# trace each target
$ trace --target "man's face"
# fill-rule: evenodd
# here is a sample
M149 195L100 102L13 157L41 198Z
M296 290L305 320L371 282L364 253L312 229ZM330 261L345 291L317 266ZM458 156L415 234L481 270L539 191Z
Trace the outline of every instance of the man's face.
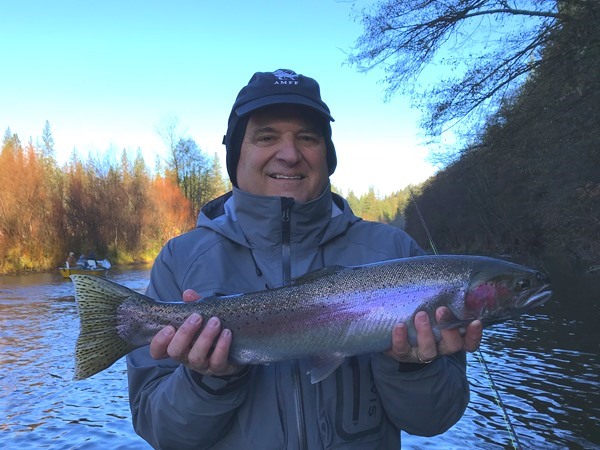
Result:
M248 193L267 196L291 197L300 202L307 202L320 196L329 182L328 169L326 158L326 148L321 124L314 114L305 108L293 105L278 105L257 110L250 116L242 143L240 157L237 168L237 179L239 188Z

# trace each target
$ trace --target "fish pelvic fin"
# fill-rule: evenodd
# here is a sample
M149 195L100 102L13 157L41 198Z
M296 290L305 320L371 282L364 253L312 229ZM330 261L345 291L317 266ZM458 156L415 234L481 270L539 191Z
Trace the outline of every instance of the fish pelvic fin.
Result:
M89 377L105 369L134 349L135 348L119 336L118 329L118 308L125 301L130 298L133 291L103 278L91 275L70 275L75 287L75 294L80 325L80 333L76 342L74 380L81 380Z
M344 362L345 356L337 354L331 355L323 355L314 357L310 360L311 366L311 370L309 371L311 378L311 383L315 384L325 379L332 373Z

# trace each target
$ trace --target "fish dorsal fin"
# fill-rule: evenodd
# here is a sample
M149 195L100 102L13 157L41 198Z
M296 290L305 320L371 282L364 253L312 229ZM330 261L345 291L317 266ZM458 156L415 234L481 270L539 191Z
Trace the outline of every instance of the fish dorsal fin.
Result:
M343 362L346 356L338 354L331 355L319 355L310 359L311 367L310 373L311 377L311 383L315 384L325 379L339 367Z
M290 285L300 285L311 282L316 280L327 276L332 275L346 268L345 266L339 265L334 265L315 270L299 277L292 279Z

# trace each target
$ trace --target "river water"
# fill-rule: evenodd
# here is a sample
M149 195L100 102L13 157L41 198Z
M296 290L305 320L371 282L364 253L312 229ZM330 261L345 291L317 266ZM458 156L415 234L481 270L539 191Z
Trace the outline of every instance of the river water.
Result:
M534 313L485 330L482 347L483 363L478 353L469 355L469 377L472 389L470 406L461 421L443 435L432 438L419 438L402 433L403 449L462 449L466 448L489 449L600 449L600 276L559 277L553 298ZM124 359L89 379L72 382L74 345L78 332L78 322L71 281L62 280L56 273L0 277L0 447L8 449L38 448L61 449L150 449L132 430L127 397L126 373ZM149 267L113 268L108 278L143 293L149 277Z

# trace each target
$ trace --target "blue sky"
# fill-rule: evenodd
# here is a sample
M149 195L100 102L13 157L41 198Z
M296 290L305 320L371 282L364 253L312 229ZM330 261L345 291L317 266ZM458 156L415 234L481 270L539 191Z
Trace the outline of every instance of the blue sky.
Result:
M133 156L139 146L148 165L153 168L157 156L164 157L166 146L156 131L170 118L177 117L182 135L194 139L203 151L211 155L218 154L224 166L224 147L221 143L230 109L237 93L256 71L269 71L284 67L315 78L320 82L322 95L336 120L333 126L333 138L338 154L338 168L331 181L338 187L360 194L372 186L378 194L384 195L425 179L436 170L427 161L428 149L420 144L419 111L412 108L407 98L398 96L385 103L381 72L362 74L345 63L346 54L363 31L360 22L354 19L352 3L359 5L369 3L320 0L293 2L264 0L170 1L105 0L101 2L21 0L3 2L0 18L0 52L3 68L0 74L0 130L3 134L8 126L24 142L40 138L46 120L50 122L59 161L64 162L75 148L85 158L90 151L94 156L119 155L125 147Z

